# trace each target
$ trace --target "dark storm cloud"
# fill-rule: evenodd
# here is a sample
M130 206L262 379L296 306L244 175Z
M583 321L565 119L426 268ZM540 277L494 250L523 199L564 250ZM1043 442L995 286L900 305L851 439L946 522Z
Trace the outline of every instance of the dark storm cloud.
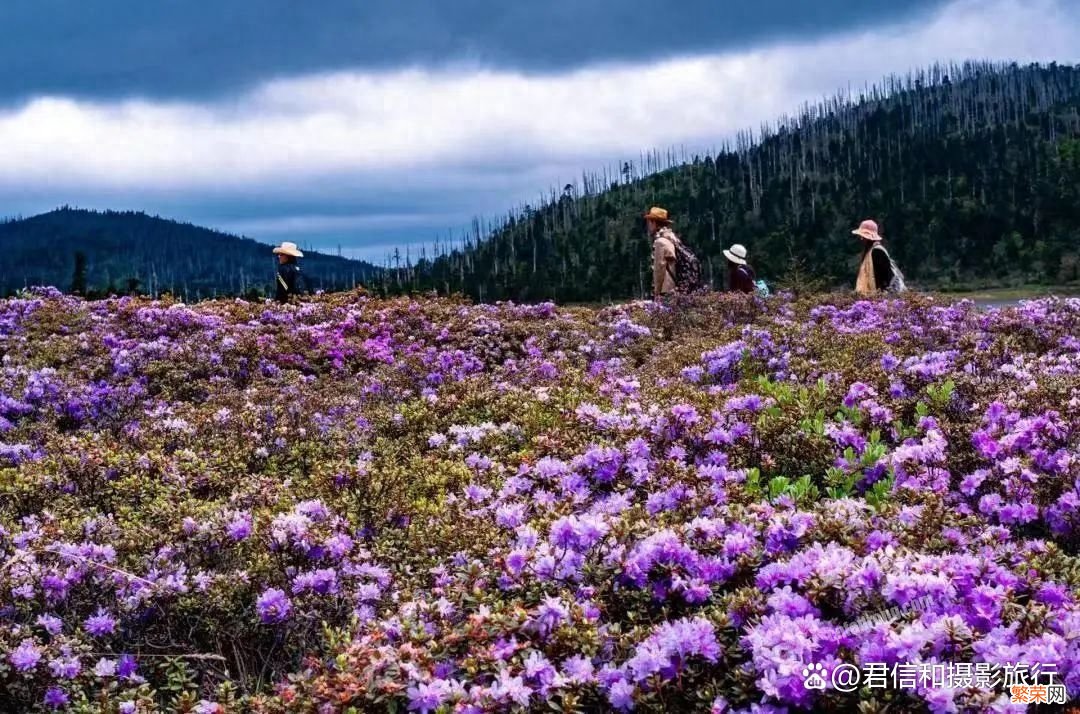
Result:
M938 0L743 0L723 2L719 0L545 0L541 1L463 0L418 2L411 0L101 0L3 0L0 9L0 99L7 103L45 93L85 97L201 97L224 94L271 77L352 68L391 68L414 64L433 66L452 61L473 61L505 69L547 72L603 61L648 60L687 53L744 48L778 37L806 39L859 26L880 25L941 4Z
M30 215L62 205L140 210L274 242L285 240L382 261L387 254L463 234L473 216L500 216L594 170L637 159L643 149L686 146L690 151L713 148L734 134L848 86L857 88L882 76L943 60L1075 61L1080 35L1077 0L930 0L896 3L844 0L763 0L734 3L680 2L673 11L658 0L575 2L407 2L176 0L0 0L0 215Z

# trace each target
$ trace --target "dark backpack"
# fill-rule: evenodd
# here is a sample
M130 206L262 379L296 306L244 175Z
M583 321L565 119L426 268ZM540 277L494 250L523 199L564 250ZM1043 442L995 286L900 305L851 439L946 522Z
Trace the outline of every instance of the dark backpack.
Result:
M892 277L888 286L877 286L879 290L885 290L898 293L907 292L906 282L905 278L897 264L891 257L886 249L879 244L874 246L872 250L879 250L884 252L889 261L892 273Z
M700 263L696 256L680 242L674 243L676 258L674 272L672 276L675 283L676 291L683 294L689 293L699 290L703 284Z

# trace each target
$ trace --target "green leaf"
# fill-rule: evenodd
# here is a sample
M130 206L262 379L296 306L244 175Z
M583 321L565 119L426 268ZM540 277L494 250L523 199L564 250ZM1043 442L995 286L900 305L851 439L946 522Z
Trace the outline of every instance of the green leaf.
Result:
M876 509L879 509L888 502L894 483L894 477L891 475L875 483L866 494L866 499L867 503Z
M886 445L879 443L868 445L860 460L860 465L864 468L868 468L877 464L881 458L885 456L888 450Z
M745 484L745 488L748 495L753 498L758 498L761 494L760 478L761 477L759 469L755 468L750 468L747 472Z
M941 407L947 405L951 399L955 391L956 384L951 378L940 385L931 385L927 386L926 391L933 403L937 406Z
M791 488L792 495L799 501L814 499L818 498L819 492L810 475L805 475L799 478Z
M769 494L771 498L776 498L784 494L790 486L790 480L784 476L776 476L769 481Z

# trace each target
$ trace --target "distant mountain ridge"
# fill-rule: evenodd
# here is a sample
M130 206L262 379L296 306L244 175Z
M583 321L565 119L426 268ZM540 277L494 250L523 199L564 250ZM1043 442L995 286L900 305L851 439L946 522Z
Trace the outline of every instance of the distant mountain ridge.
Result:
M722 250L736 242L746 246L758 276L780 284L852 287L859 246L850 231L864 218L876 218L893 256L916 285L938 288L1036 283L1062 285L1080 280L1080 66L971 63L958 66L937 66L902 77L894 77L856 97L838 95L764 127L756 136L746 131L715 154L691 156L656 153L554 190L537 205L519 207L492 225L475 220L472 232L427 254L434 256L392 274L399 290L460 292L479 300L605 301L650 294L650 242L644 235L641 214L654 204L669 209L681 238L697 253L713 286L722 287L727 276Z
M153 295L168 292L188 300L226 295L269 294L273 287L276 260L269 245L254 240L139 212L95 211L65 207L47 213L0 223L0 248L4 253L0 265L0 294L9 295L27 286L48 285L68 292L76 279L76 254L84 254L86 291L128 293L134 287L140 292ZM381 270L370 263L305 250L304 271L314 289L334 290L347 289L373 281Z

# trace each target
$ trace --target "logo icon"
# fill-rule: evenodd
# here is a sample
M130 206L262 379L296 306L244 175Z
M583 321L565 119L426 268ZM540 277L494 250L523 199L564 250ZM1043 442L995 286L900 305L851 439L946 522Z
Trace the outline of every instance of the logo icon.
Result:
M1064 704L1067 700L1067 690L1062 683L1046 685L1013 685L1009 687L1012 702L1026 704L1054 704L1059 703Z
M802 675L804 679L804 685L806 689L826 690L826 680L824 674L824 667L819 663L813 663L802 669Z

